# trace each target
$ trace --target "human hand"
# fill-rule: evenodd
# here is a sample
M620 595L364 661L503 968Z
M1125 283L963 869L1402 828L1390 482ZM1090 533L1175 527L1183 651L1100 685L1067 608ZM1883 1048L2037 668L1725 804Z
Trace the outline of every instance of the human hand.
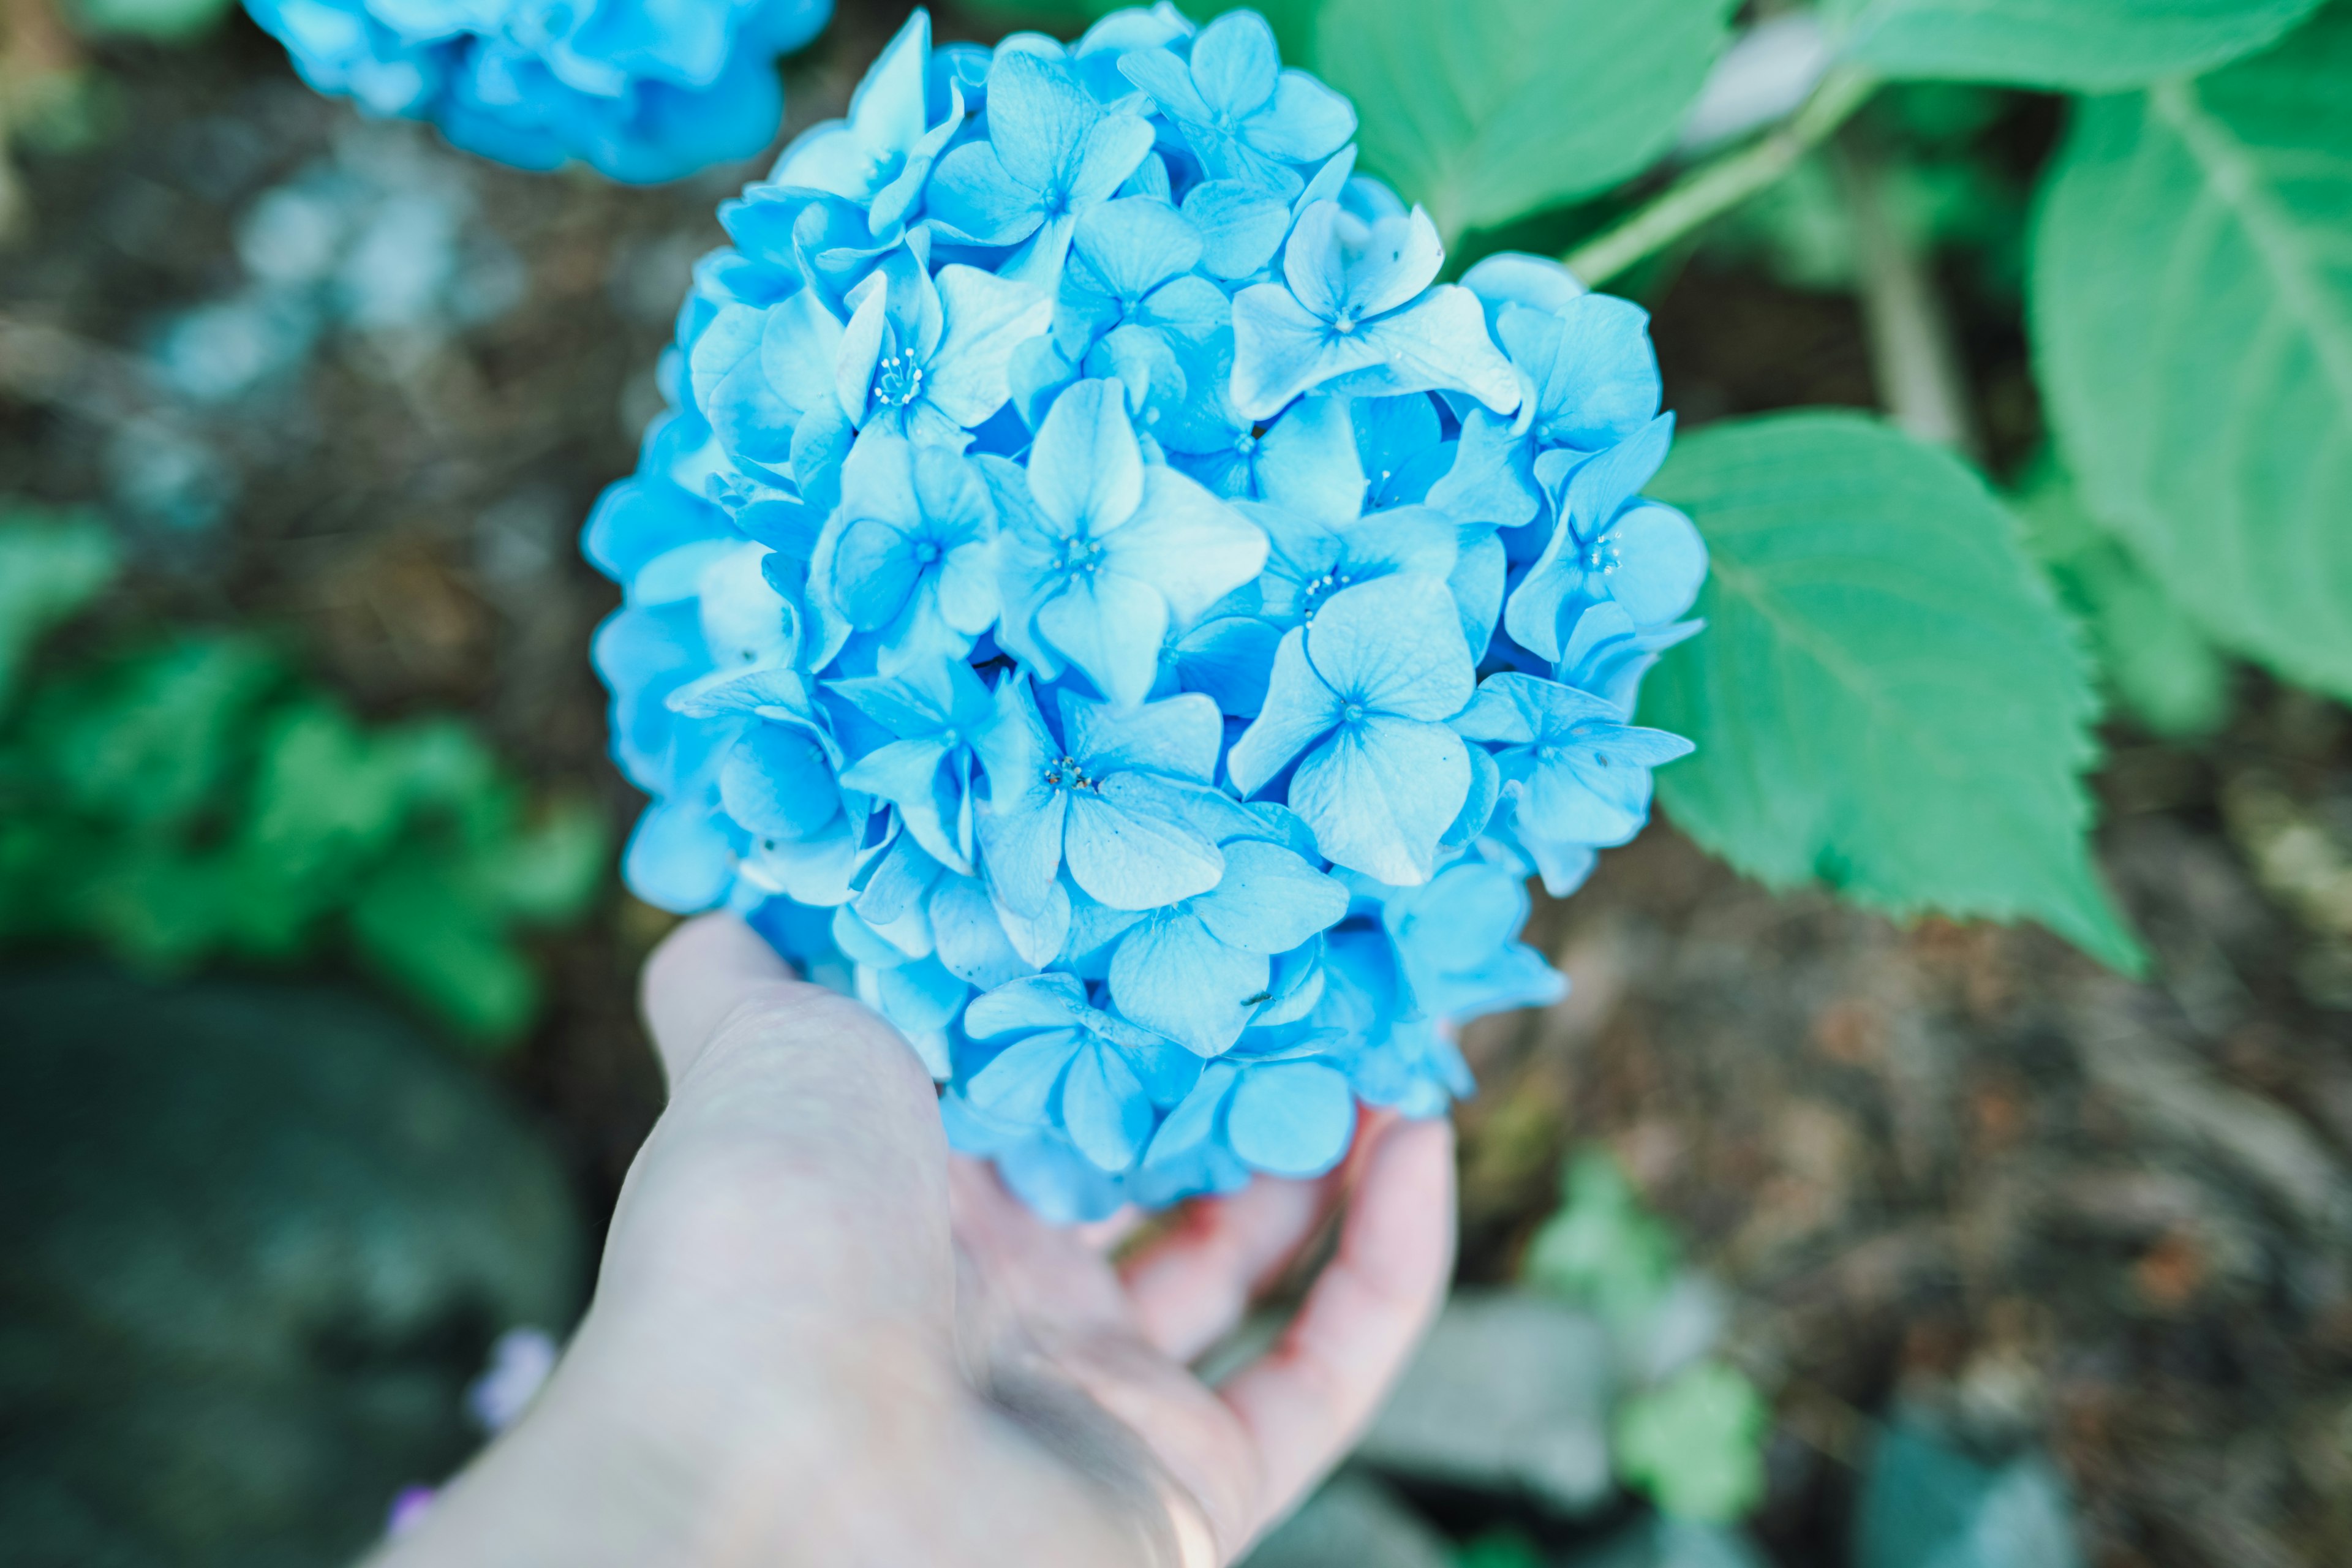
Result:
M1342 1455L1385 1394L1444 1296L1454 1250L1452 1137L1446 1123L1367 1116L1349 1162L1319 1182L1261 1179L1234 1197L1195 1202L1168 1231L1116 1268L1106 1255L1118 1226L1059 1230L1038 1220L981 1163L948 1152L928 1074L890 1026L857 1003L796 980L761 939L730 917L704 917L673 934L646 966L644 1005L673 1093L620 1194L592 1308L537 1403L382 1557L380 1568L452 1568L460 1564L762 1564L1209 1568L1233 1561ZM1186 1365L1224 1335L1344 1197L1339 1244L1283 1337L1262 1357L1213 1389Z

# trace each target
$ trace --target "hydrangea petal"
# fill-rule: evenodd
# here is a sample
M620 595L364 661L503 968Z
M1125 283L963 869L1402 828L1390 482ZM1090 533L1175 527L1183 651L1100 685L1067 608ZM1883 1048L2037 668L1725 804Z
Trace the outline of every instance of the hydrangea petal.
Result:
M1352 1141L1355 1124L1355 1098L1346 1076L1329 1067L1313 1061L1275 1062L1245 1070L1234 1089L1225 1112L1226 1138L1234 1153L1252 1166L1277 1175L1302 1178L1318 1175L1337 1165Z

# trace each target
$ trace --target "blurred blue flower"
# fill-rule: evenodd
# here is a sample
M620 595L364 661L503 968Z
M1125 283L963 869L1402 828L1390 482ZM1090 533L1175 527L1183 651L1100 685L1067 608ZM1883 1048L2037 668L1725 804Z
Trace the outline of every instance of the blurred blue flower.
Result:
M613 0L575 7L478 0L247 0L255 21L286 45L300 75L320 92L352 96L368 113L429 120L460 148L528 168L551 169L577 158L624 182L664 182L761 150L782 124L782 99L774 61L814 37L830 14L830 0L719 0L690 5L656 5L646 0Z
M1323 855L1335 863L1391 883L1418 883L1432 873L1438 841L1468 796L1471 766L1460 737L1444 724L1473 695L1475 672L1450 595L1438 578L1391 575L1341 590L1321 604L1312 621L1286 634L1276 652L1263 710L1230 750L1228 764L1234 784L1245 796L1256 795L1303 752L1288 786L1288 803L1308 825Z

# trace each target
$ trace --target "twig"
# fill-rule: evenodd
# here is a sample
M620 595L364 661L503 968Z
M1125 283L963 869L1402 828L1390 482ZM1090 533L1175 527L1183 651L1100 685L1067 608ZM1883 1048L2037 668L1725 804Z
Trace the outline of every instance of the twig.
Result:
M1852 67L1840 67L1830 74L1794 114L1776 130L1682 176L1648 205L1615 226L1570 252L1564 259L1569 268L1589 286L1600 285L1778 181L1868 100L1878 85L1877 78Z

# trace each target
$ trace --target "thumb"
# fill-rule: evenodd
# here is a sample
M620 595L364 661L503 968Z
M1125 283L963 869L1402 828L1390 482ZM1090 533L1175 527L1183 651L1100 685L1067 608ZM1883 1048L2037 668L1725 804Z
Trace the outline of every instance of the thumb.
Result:
M654 952L644 972L643 1009L670 1083L670 1101L630 1173L614 1240L645 1241L676 1266L679 1250L697 1250L694 1273L709 1269L714 1227L726 1233L718 1252L745 1272L831 1270L831 1295L866 1299L947 1289L938 1272L952 1268L947 1238L947 1152L934 1087L913 1048L884 1018L853 999L796 979L763 940L732 915L709 915L684 924Z

